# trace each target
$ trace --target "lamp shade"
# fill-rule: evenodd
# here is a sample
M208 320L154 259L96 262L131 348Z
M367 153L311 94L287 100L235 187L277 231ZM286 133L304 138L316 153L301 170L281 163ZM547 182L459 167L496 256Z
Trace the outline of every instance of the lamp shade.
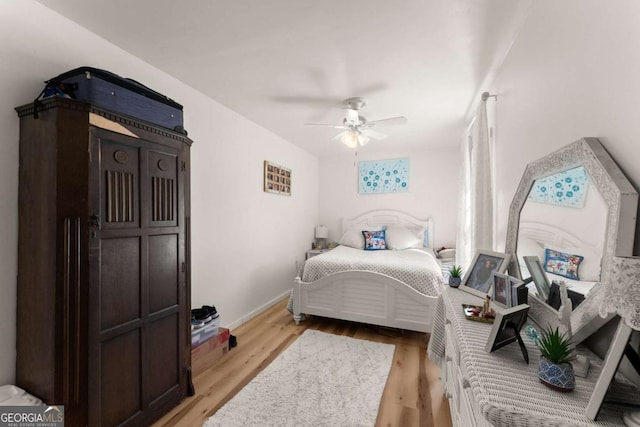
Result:
M315 227L315 237L321 239L329 238L328 237L328 227L324 225L319 225Z
M357 136L351 131L348 131L344 132L341 138L342 143L346 145L347 147L352 148L356 148L358 143L357 138Z
M360 146L364 146L368 144L370 140L370 139L368 136L361 133L359 133L357 137L358 142Z

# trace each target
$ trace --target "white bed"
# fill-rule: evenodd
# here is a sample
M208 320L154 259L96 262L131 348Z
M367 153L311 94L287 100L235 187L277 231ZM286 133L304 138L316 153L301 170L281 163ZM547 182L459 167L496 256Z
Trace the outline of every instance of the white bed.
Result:
M423 332L431 332L433 312L440 288L431 295L425 295L400 280L383 273L363 270L352 270L333 273L312 282L304 282L301 277L296 277L293 286L293 299L292 308L294 320L299 324L303 314L307 314ZM433 242L433 224L431 220L422 221L402 212L387 210L379 210L367 213L352 219L343 219L343 232L354 226L360 226L364 229L371 227L399 225L409 227L423 227L427 229L428 243ZM435 269L442 280L439 286L445 286L438 264L434 261ZM432 253L429 243L425 250Z

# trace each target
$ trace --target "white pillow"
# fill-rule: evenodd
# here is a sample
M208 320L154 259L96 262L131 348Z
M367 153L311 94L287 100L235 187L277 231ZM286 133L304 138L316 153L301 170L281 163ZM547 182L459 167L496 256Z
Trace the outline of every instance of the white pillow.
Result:
M348 229L339 240L339 244L346 246L352 247L358 249L364 249L364 237L361 231L380 231L385 228L381 226L376 227L360 225L356 225L358 226L353 226Z
M537 256L540 260L541 264L544 263L545 251L544 252L545 247L541 244L532 239L527 237L518 238L516 251L520 259L521 257L528 256Z
M390 226L386 232L387 248L394 250L401 250L409 248L421 248L423 245L423 240L424 230L412 229L402 226Z

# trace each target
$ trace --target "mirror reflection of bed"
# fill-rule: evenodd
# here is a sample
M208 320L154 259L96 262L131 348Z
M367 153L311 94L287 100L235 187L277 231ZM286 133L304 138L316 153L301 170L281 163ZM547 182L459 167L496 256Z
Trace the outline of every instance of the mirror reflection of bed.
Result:
M605 202L597 187L591 183L591 178L583 166L578 166L535 180L521 211L517 247L517 255L522 277L531 277L528 266L524 261L524 257L538 256L548 283L566 281L569 291L586 296L596 283L600 281L600 272L608 210ZM572 271L567 272L563 261L553 262L555 253L565 254L579 261ZM531 292L538 295L538 288L533 281L528 286ZM542 299L546 301L549 295L543 295ZM575 303L580 298L573 299Z
M586 297L594 286L600 281L600 268L602 256L602 236L599 243L587 242L581 239L572 233L569 227L533 222L525 222L521 220L518 239L517 254L522 278L525 279L536 276L531 274L530 270L531 258L527 264L525 258L536 257L539 261L542 271L548 284L557 283L564 281L570 291ZM553 258L546 255L553 254L552 250L565 254L582 257L576 272L577 278L572 274L553 274ZM527 283L530 293L540 296L539 288L534 281ZM596 232L593 233L603 236L605 219L601 223L593 221L594 228L601 228L597 225L602 225L602 235ZM547 302L548 296L548 289L546 294L540 297ZM574 302L573 308L578 304L574 303L581 298L571 298ZM562 272L562 267L556 266L556 270Z

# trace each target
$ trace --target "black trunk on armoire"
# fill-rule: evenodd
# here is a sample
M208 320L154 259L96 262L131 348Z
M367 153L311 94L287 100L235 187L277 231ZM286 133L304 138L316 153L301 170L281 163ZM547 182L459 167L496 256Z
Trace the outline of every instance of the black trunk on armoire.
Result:
M191 140L184 135L77 101L51 97L40 104L38 119L33 117L33 105L16 108L20 117L19 224L16 384L50 404L64 404L66 426L149 425L186 396L190 384L189 157Z

